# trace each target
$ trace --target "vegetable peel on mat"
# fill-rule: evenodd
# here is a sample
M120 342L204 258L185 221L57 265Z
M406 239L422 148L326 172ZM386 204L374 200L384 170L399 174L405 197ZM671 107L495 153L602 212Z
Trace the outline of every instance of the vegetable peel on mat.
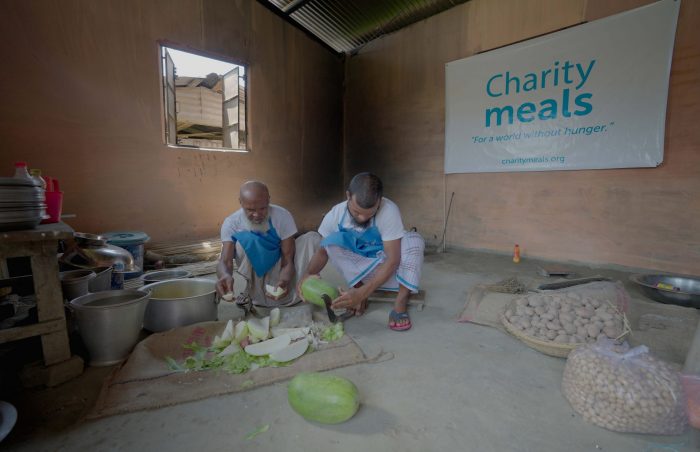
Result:
M248 440L252 439L258 435L265 432L269 430L269 424L265 424L247 435L245 439Z
M240 322L233 327L231 321L228 322L221 337L217 336L208 347L194 341L182 345L189 355L179 362L171 357L164 358L169 369L176 372L219 370L234 374L238 374L264 367L280 367L289 365L295 360L314 349L321 342L330 342L338 340L343 337L344 333L342 322L327 327L322 324L313 324L309 327L297 328L272 328L272 339L261 340L260 337L270 337L269 316L261 320L255 319ZM229 337L225 341L222 337Z

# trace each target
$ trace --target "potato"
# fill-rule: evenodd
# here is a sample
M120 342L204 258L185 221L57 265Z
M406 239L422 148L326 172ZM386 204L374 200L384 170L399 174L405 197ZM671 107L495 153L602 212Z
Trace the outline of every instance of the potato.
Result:
M586 328L587 335L592 338L597 338L601 331L601 329L595 325L591 324L589 324Z
M622 330L614 326L604 326L603 331L608 338L615 339L621 335L622 334Z
M591 318L594 314L592 310L585 308L580 308L576 309L576 315L582 318Z
M559 319L561 323L572 323L574 320L574 316L573 316L570 314L563 312L562 311L559 315Z
M544 304L544 300L542 298L536 297L531 297L528 302L528 305L533 308L542 306Z
M569 336L565 334L559 334L554 338L554 342L559 343L569 343Z

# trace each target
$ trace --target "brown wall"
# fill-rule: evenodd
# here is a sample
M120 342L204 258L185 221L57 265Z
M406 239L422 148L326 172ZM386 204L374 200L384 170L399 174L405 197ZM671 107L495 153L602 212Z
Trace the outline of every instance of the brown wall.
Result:
M64 213L76 213L78 218L68 221L75 229L92 233L110 230L144 230L156 241L216 236L223 218L238 207L237 188L246 179L259 178L269 183L273 201L293 211L299 227L314 228L335 194L341 192L342 60L258 4L249 0L84 0L40 1L10 0L0 5L0 39L4 43L0 78L0 175L12 175L14 160L24 160L61 180L65 196ZM167 148L163 143L158 53L159 38L236 59L249 65L249 153L199 151Z
M440 240L448 196L456 192L447 230L448 246L511 252L514 243L520 243L525 256L614 264L696 274L700 274L700 126L700 2L686 1L682 3L673 60L667 118L665 160L661 167L652 169L444 175L445 63L473 54L645 4L650 0L474 0L371 43L346 62L345 129L345 178L361 170L375 170L385 181L387 195L399 203L407 227L415 226L432 242Z

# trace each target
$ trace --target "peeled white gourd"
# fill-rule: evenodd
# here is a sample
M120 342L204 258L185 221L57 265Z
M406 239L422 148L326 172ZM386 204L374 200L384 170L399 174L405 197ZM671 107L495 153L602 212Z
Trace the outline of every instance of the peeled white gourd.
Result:
M272 297L278 297L282 295L285 291L283 288L270 285L266 284L265 289L266 293Z
M264 340L269 337L269 330L270 318L269 316L262 319L252 318L246 322L251 336L257 339Z
M245 352L253 356L262 356L274 353L285 348L290 344L291 340L290 335L282 335L265 341L249 345L245 347Z
M232 343L222 350L218 355L219 356L226 356L234 354L240 352L242 349L238 343L234 342L232 342Z
M281 312L279 308L275 308L270 311L270 326L273 327L277 326L280 322Z
M286 362L291 361L301 356L305 353L308 348L309 344L307 340L301 340L296 342L295 342L276 352L270 353L270 359L277 362Z
M236 324L234 331L234 335L233 342L239 343L247 337L249 333L249 329L246 321L241 321Z
M296 328L288 328L272 327L271 332L272 336L275 337L286 334L290 336L292 340L300 339L307 336L310 331L310 327Z

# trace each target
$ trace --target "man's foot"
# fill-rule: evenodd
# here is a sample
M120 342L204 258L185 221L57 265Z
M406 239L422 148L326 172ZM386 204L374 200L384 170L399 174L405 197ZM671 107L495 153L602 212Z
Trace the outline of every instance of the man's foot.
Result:
M404 331L410 329L412 325L409 315L407 311L401 312L397 312L395 309L390 312L388 327L392 330L397 331Z

